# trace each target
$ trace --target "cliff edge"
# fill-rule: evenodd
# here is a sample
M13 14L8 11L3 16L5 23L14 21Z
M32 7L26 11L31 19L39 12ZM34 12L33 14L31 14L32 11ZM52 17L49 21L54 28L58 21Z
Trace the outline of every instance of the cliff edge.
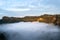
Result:
M52 23L56 25L59 25L60 27L60 15L53 15L43 14L45 15L37 16L26 16L21 18L19 17L20 18L16 17L9 17L5 16L1 19L0 20L0 24L6 23L10 23L21 22L41 22L48 23Z

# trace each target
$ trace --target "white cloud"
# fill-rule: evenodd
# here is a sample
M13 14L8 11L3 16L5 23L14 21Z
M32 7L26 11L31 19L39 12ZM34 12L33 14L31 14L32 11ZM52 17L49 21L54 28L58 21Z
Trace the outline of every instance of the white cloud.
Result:
M0 3L0 7L2 4L3 3Z
M32 9L27 8L23 9L19 8L7 8L4 10L11 11L15 11L13 12L18 11L28 11Z
M4 2L0 2L0 6L4 5Z
M49 14L48 12L55 13L55 12L60 12L60 9L59 8L51 4L51 2L49 0L6 0L6 1L4 1L4 2L2 1L2 2L0 1L0 5L1 7L0 8L3 8L4 10L7 10L7 11L13 11L13 12L17 11L17 12L19 11L20 12L22 11L24 13L23 11L30 11L29 13L33 13L34 12L34 14L36 13L37 14L37 13L39 14L40 12L43 12L44 13L44 12L47 12ZM50 2L50 4L48 3L48 1ZM2 4L3 6L1 6ZM32 11L30 11L31 9ZM39 13L38 13L39 10ZM47 4L47 5L46 5ZM51 5L50 4L51 4Z
M32 5L28 5L28 7L32 8L36 8L37 6Z

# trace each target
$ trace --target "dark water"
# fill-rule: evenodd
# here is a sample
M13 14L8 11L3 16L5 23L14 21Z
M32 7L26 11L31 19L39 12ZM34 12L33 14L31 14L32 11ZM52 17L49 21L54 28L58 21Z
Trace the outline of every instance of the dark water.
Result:
M18 23L8 24L4 24L0 25L0 32L4 33L4 34L7 39L8 40L60 40L60 28L58 28L58 27L51 24L42 23L34 22L33 23L27 22L28 23L20 22L22 23Z

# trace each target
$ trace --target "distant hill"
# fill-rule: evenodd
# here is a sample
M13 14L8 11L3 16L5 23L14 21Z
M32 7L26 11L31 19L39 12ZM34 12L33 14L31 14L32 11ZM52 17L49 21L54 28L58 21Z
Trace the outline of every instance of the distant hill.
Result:
M58 15L53 15L43 14L45 15L37 16L26 16L21 18L19 17L20 18L16 17L9 17L5 16L1 19L0 20L0 24L6 23L10 23L21 22L41 22L48 23L52 23L56 25L60 25L60 14Z

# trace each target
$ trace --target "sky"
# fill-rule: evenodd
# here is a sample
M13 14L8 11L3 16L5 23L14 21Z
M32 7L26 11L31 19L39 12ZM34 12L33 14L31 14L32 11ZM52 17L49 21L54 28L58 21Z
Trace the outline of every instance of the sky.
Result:
M31 15L35 15L48 14L59 14L60 12L60 0L0 0L0 16L4 16L4 15L8 16L12 15L10 16L22 16Z

